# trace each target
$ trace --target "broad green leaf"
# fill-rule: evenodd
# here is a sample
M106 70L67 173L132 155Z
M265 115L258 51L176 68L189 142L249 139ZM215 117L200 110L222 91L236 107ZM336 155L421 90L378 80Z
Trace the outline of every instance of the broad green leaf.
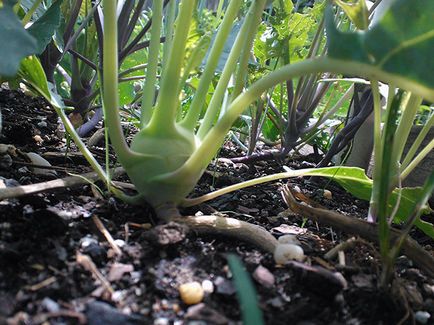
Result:
M51 98L45 73L38 58L35 56L31 56L24 59L21 63L20 68L18 72L18 76L24 80L37 94L42 96L46 98Z
M340 6L358 29L363 30L367 29L369 22L369 12L367 8L365 0L334 0L336 4Z
M23 58L36 52L36 41L23 27L20 21L15 14L11 6L10 6L4 1L3 6L0 10L0 75L5 76L11 76L15 75L19 67L20 62Z
M429 88L434 88L434 74L426 71L434 71L434 61L432 57L434 50L434 21L433 17L434 7L434 1L428 0L396 0L382 18L368 30L349 33L338 31L333 20L332 8L328 7L326 14L326 24L328 40L328 57L370 64L392 74L400 76Z
M262 128L262 132L265 138L266 139L273 142L277 140L280 134L278 129L268 117L267 117L264 123Z
M60 26L60 6L63 0L57 0L50 6L44 14L27 29L30 34L36 39L37 43L37 49L36 54L42 53L45 49L47 45L51 40L54 34L56 29Z

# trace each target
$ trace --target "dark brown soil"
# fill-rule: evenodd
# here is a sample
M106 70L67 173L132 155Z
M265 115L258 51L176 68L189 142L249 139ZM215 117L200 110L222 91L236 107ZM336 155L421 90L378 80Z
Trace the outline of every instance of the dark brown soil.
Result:
M155 220L149 208L129 206L116 199L102 196L95 186L89 185L0 202L0 324L240 324L241 316L235 289L225 255L231 253L239 256L249 274L253 276L260 306L267 324L398 324L402 319L406 325L426 318L426 323L434 324L434 280L425 275L403 256L398 259L394 293L390 296L377 289L377 277L380 266L376 248L368 243L359 245L345 253L345 264L324 259L324 253L350 237L334 229L314 223L288 211L281 197L279 187L284 183L270 183L229 194L202 205L184 210L182 214L217 213L261 225L277 236L287 233L296 233L308 258L305 265L320 266L323 271L317 274L298 265L276 266L272 256L244 243L223 237L188 237L180 243L165 246L157 245L140 225L147 224L155 225ZM56 168L57 176L36 174L21 155L12 158L12 166L0 169L1 180L8 186L29 184L91 171L81 155L55 155L51 153L75 152L74 145L63 140L57 117L43 101L2 89L0 93L0 107L3 117L3 128L0 143L13 145L23 152L35 152L46 158ZM250 165L232 164L223 159L208 168L193 196L251 178L282 171L280 162L256 162ZM293 181L306 195L332 210L360 217L366 216L368 204L352 197L332 183L315 183L297 178ZM212 284L201 305L187 306L179 299L178 286L191 280ZM121 248L122 254L117 255L94 224L95 215L99 218ZM286 163L292 168L311 167L315 160L311 157L297 157ZM95 267L107 281L112 293L95 276L82 257L87 255ZM417 240L432 253L433 241L414 231ZM238 156L236 149L227 144L221 153L222 157ZM324 187L332 192L332 199L326 200L322 195ZM103 147L92 149L104 162ZM268 276L254 276L258 268Z

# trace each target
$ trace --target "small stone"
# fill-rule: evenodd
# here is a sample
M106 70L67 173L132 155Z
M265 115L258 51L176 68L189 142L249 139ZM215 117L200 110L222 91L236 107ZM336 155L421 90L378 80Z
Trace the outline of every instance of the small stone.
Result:
M284 264L291 260L302 261L305 259L304 251L303 250L300 246L292 244L281 244L279 243L276 247L274 253L274 259L277 264Z
M114 239L114 243L120 248L124 247L126 244L124 240L120 239L116 239L115 241Z
M32 164L41 166L50 167L51 167L51 165L46 159L35 153L31 152L30 152L26 154L27 156L30 160ZM53 169L39 168L34 167L36 168L33 168L33 172L38 175L51 176L57 176L57 172Z
M80 246L83 250L84 249L90 245L93 244L97 244L98 246L98 241L91 237L88 236L81 238L80 242Z
M423 324L427 324L429 319L431 318L431 314L425 311L417 311L415 314L415 320L419 323Z
M51 299L47 297L42 300L41 305L46 311L51 312L57 312L61 309L58 303Z
M236 290L232 282L224 278L225 277L218 276L214 282L214 283L216 287L216 292L223 295L233 295L236 291Z
M43 140L41 136L39 135L35 135L33 138L36 143L40 145L41 144L43 143Z
M426 283L423 284L423 289L425 292L427 296L434 297L434 285L430 285Z
M195 281L196 282L191 282L183 284L179 287L179 292L181 299L185 304L190 305L197 304L201 302L204 296L204 291L200 283Z
M156 319L155 319L153 324L156 325L169 325L169 319L167 318L161 317Z
M271 299L267 302L273 307L276 308L282 308L284 305L284 303L280 297L276 297Z
M212 281L208 280L204 280L203 282L202 280L202 287L204 291L204 292L209 294L213 293L214 289L214 283L213 285Z
M331 200L332 198L332 192L328 190L325 189L323 192L323 197L328 200Z
M424 301L422 294L419 290L419 289L416 283L406 283L404 287L406 292L406 296L410 304L416 309L422 308Z
M37 122L38 127L42 128L46 128L48 125L46 121L42 121L38 123Z
M10 155L8 154L4 154L0 155L0 169L7 169L12 166L13 161Z
M256 281L262 285L267 288L269 288L273 287L275 282L275 278L273 274L266 268L261 265L259 265L255 270L253 273L253 277Z
M292 244L300 246L301 244L299 240L297 239L296 235L292 234L289 234L281 236L278 239L278 243L281 244Z

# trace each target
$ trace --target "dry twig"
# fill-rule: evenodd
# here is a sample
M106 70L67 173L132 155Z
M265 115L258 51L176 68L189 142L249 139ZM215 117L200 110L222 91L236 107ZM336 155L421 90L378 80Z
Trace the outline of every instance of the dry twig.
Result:
M122 255L122 251L121 250L118 246L108 230L106 228L97 215L92 215L92 219L98 229L103 235L117 256L121 256Z
M98 176L96 172L92 172L77 176L70 176L60 179L50 181L27 185L13 187L9 187L0 189L0 201L6 199L22 197L28 195L35 194L56 189L61 188L73 187L83 185L88 183L94 181L98 180ZM113 177L116 177L124 173L123 168L116 168L113 173Z

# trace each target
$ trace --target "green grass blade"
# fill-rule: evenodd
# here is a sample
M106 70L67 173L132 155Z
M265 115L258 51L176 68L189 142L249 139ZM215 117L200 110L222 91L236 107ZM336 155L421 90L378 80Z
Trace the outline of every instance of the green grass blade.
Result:
M262 312L258 305L256 295L256 291L248 273L244 269L241 262L237 256L231 254L227 256L227 259L232 273L234 278L234 281L237 292L237 296L240 304L242 316L243 324L246 325L262 325L264 324Z

